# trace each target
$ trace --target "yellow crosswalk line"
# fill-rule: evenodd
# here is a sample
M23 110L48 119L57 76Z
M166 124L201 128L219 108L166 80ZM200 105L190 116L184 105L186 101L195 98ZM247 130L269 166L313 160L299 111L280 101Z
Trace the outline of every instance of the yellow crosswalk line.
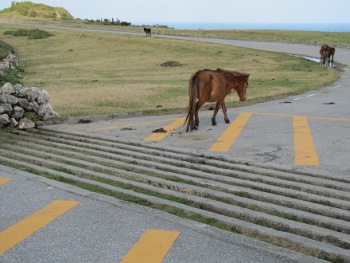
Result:
M172 231L152 230L147 230L145 233L138 241L129 251L120 263L160 263L166 255L181 232Z
M170 124L168 125L163 127L163 129L167 132L154 133L145 139L147 141L159 141L163 139L171 133L176 129L183 125L185 121L185 118L178 118Z
M209 151L212 152L225 152L229 151L233 144L236 140L253 113L249 112L243 112L239 114L239 115L229 127L225 129L225 130L218 140L210 147Z
M294 139L295 159L295 165L306 166L319 166L319 161L318 156L314 144L313 139L306 116L293 116Z
M4 184L12 180L10 179L12 178L0 178L0 185Z
M27 217L17 223L6 229L0 233L0 255L4 254L7 251L26 238L58 217L67 212L74 207L80 203L76 201L57 200Z

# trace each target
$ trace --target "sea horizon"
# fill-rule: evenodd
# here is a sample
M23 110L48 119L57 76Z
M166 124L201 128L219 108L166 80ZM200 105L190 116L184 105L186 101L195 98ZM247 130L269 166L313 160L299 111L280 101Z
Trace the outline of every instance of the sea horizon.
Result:
M165 24L169 27L177 29L202 30L258 30L286 30L309 31L334 32L350 32L350 23L194 23L170 22Z

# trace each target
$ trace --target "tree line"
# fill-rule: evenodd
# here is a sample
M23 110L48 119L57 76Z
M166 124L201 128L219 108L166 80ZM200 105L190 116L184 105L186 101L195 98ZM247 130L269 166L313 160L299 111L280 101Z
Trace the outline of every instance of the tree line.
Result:
M126 26L130 26L131 24L131 22L122 21L117 18L116 19L112 18L110 19L102 18L100 19L95 19L97 20L89 19L85 19L84 22L88 24L108 25Z

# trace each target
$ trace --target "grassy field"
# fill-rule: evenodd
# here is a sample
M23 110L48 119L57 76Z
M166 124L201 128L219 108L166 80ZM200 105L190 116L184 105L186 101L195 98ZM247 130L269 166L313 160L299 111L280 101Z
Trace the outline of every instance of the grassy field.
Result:
M248 90L248 100L243 103L239 102L236 95L232 94L226 99L228 106L246 105L292 94L297 94L313 89L317 89L334 81L339 77L339 73L333 69L303 59L291 57L283 54L212 44L178 40L172 40L139 36L118 35L107 33L88 32L59 29L45 29L54 35L46 39L33 40L23 37L15 37L2 34L7 30L30 29L34 27L4 25L0 29L0 38L17 49L25 71L23 80L24 86L34 86L48 91L54 108L63 117L103 114L111 114L141 112L148 114L156 114L168 112L185 112L188 101L187 85L191 74L199 69L220 67L250 73L250 86ZM160 65L169 61L179 62L182 66L172 67L165 67Z

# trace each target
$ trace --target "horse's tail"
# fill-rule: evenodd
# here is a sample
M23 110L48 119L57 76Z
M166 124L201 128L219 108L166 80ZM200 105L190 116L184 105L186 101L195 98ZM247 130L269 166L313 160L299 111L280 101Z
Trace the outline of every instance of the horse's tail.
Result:
M190 78L189 83L189 104L188 111L184 125L187 122L186 132L195 128L194 117L196 109L196 101L198 97L198 88L199 78L196 73Z

